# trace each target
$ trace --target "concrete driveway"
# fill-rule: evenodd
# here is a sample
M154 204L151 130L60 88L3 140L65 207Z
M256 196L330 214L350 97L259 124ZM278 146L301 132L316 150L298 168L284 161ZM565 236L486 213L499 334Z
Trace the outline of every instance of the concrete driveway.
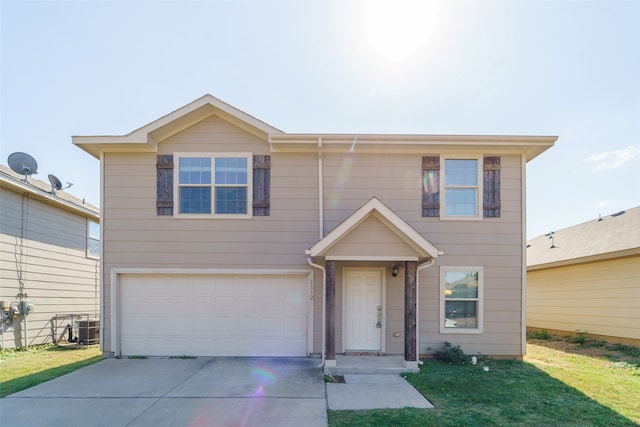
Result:
M64 376L12 395L0 400L0 426L11 426L213 426L327 426L325 387L322 371L316 367L318 359L219 358L175 359L151 358L147 359L107 359Z

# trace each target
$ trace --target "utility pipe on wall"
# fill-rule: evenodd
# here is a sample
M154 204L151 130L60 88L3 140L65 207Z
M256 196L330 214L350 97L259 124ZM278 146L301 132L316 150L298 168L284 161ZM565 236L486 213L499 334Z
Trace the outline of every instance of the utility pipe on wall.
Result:
M323 191L323 150L322 152L323 143L322 138L318 138L318 172L319 208L319 239L322 239L324 236L324 207L323 198L324 200Z
M420 270L430 267L435 263L435 258L431 258L430 260L423 263L418 266L416 270L416 351L418 360L418 364L423 364L419 359L419 289L420 285L419 280ZM445 252L439 251L438 255L443 255Z
M318 264L313 263L311 259L310 251L306 250L305 252L307 256L307 261L309 265L316 268L320 270L322 274L322 326L321 349L321 363L317 366L320 368L324 367L326 351L325 347L326 323L326 271L324 267Z

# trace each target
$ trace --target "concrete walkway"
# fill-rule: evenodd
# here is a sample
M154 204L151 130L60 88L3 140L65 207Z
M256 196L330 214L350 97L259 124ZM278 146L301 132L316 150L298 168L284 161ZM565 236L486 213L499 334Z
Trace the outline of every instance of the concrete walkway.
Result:
M336 376L343 376L345 383L327 383L327 396L328 410L358 410L413 407L418 408L434 408L434 406L403 378L400 374L412 371L404 366L404 357L395 355L375 356L354 356L336 355L337 367L325 367L325 374Z
M406 407L423 408L435 408L432 404L423 397L418 391L399 375L359 374L344 374L345 383L327 383L327 401L329 410L361 410L387 408L402 408Z

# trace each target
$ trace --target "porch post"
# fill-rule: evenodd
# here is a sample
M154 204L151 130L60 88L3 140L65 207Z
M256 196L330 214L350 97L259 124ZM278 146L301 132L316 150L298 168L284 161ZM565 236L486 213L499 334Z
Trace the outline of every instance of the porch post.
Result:
M335 345L335 276L336 262L327 259L325 268L326 272L326 341L325 366L336 366Z
M416 278L417 262L413 261L407 261L405 264L405 341L404 351L405 367L412 368L418 368L418 362L416 345L417 321Z

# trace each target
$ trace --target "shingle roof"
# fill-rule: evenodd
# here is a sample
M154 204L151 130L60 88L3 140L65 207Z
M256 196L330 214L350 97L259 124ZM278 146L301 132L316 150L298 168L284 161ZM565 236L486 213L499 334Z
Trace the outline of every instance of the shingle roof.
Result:
M527 246L527 265L529 270L564 265L636 254L640 254L640 206L553 232L552 236L542 235L530 240Z

